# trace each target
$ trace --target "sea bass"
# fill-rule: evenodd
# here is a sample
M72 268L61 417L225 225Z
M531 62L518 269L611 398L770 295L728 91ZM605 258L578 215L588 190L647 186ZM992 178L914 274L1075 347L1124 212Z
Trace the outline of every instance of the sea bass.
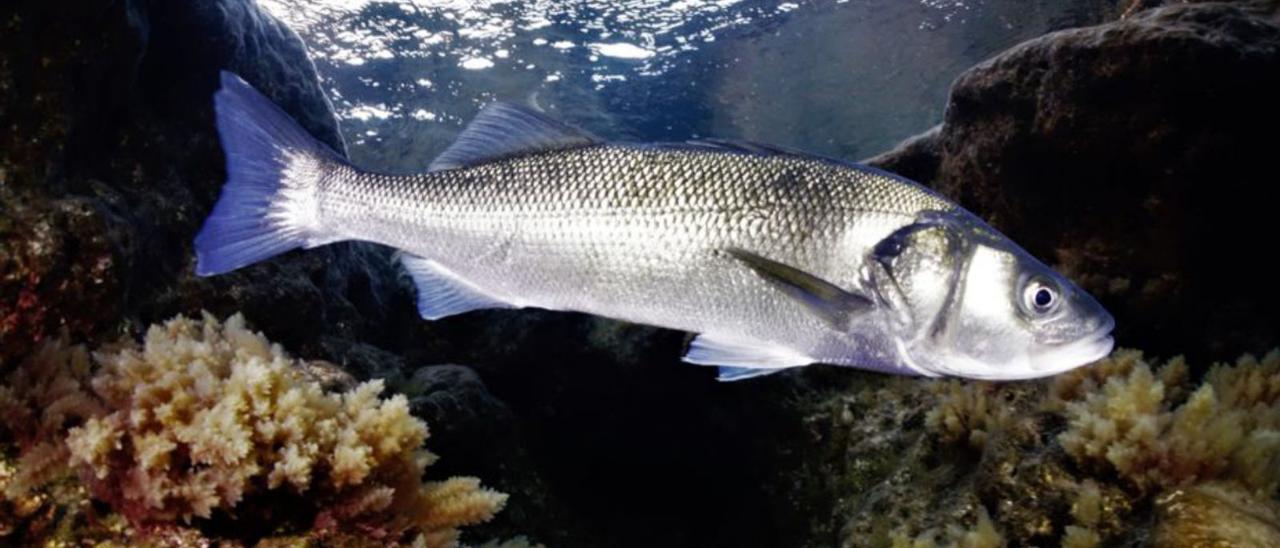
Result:
M1052 375L1103 357L1111 351L1113 319L1093 298L969 212L924 186L873 168L752 143L707 141L667 144L610 143L526 109L502 103L488 105L424 174L397 176L359 170L305 132L294 120L237 76L224 72L215 100L216 119L226 157L228 180L195 242L198 275L221 274L287 251L347 240L371 241L401 250L400 259L416 285L421 316L436 319L478 309L533 307L580 312L696 333L683 359L696 364L719 366L721 380L738 380L816 362L903 374L998 379L1022 379Z

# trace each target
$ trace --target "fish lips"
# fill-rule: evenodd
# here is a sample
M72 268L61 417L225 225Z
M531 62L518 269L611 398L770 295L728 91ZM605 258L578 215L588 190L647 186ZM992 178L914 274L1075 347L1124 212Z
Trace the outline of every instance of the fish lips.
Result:
M1114 347L1114 339L1111 333L1115 325L1114 319L1108 314L1104 317L1099 326L1089 334L1071 341L1047 346L1033 357L1030 364L1032 374L1028 378L1054 375L1101 359L1110 354Z

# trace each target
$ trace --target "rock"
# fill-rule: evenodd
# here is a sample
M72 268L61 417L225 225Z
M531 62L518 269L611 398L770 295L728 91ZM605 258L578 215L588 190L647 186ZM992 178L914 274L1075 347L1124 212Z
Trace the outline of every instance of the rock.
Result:
M101 329L105 321L118 321L124 271L129 265L118 252L129 244L130 235L120 218L97 201L82 197L66 197L43 202L23 204L10 202L11 193L4 190L5 178L0 174L0 268L0 356L18 357L27 354L36 342L59 333L60 328L80 332ZM83 311L69 315L65 311Z
M472 445L476 442L461 440L469 435L482 440L488 437L485 431L504 422L510 423L512 416L506 406L491 395L477 374L468 367L456 365L435 365L418 368L409 379L395 386L396 390L408 396L414 415L424 418L432 425L432 436L438 444L442 441Z
M0 361L23 354L33 342L66 328L78 339L99 339L183 313L193 314L205 307L221 317L242 310L254 325L304 355L329 357L354 340L390 347L408 339L416 322L408 287L398 279L388 251L361 244L344 244L296 254L209 280L193 276L191 240L218 195L223 179L223 160L212 119L211 100L220 68L236 71L278 103L312 133L339 151L345 150L334 115L300 40L286 27L265 14L250 0L195 2L17 2L0 8L0 155Z
M810 372L781 373L752 383L716 383L714 369L679 362L686 334L580 315L539 311L489 311L444 320L431 326L448 342L443 354L466 364L483 378L485 389L515 416L512 425L503 425L503 417L486 411L481 430L444 432L427 443L446 457L433 468L478 476L512 496L499 520L511 530L493 530L493 537L521 533L552 546L792 546L807 529L808 515L797 509L792 486L777 454L796 446L789 441L802 426L790 406L810 393L803 385ZM444 391L433 405L464 422L477 406L464 384ZM410 397L431 423L426 399ZM470 468L488 462L501 465L493 471ZM823 369L827 379L849 372Z
M912 137L904 141L892 150L880 154L864 161L864 163L890 171L916 181L931 181L937 176L940 158L938 139L942 126L938 125L921 134Z
M1178 489L1157 500L1158 518L1152 545L1161 548L1199 547L1204 546L1234 546L1247 547L1280 546L1280 505L1273 501L1261 499L1230 483L1214 483Z
M476 527L476 538L499 538L536 532L539 540L565 545L570 535L581 537L584 524L578 523L554 495L555 489L530 450L529 430L504 402L495 397L474 370L469 367L449 364L420 367L408 378L388 385L393 389L408 396L412 413L428 422L430 434L427 444L431 451L443 456L433 468L439 476L480 474L488 483L511 495L498 520Z
M1262 263L1273 238L1273 139L1280 122L1280 25L1274 8L1262 8L1263 3L1195 3L1155 8L1114 23L1053 33L1019 45L963 73L953 86L943 126L871 162L921 179L988 220L1034 254L1069 274L1102 301L1117 318L1117 341L1156 353L1186 352L1196 360L1229 358L1243 350L1260 351L1273 346L1280 331L1280 292L1271 290L1273 276Z

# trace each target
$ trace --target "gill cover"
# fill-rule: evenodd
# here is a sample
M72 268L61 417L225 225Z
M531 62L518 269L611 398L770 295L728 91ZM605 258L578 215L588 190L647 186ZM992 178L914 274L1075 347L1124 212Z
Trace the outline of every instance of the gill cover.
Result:
M930 218L901 228L879 242L872 250L867 274L880 300L909 347L945 328L946 313L958 297L957 292L964 271L963 264L968 254L968 246L954 224L940 218Z

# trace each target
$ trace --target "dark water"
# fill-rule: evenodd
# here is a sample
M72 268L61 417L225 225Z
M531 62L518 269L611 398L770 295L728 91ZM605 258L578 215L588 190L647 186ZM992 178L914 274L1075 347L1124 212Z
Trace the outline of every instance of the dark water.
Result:
M964 69L1016 43L1054 29L1098 22L1112 3L1101 0L853 0L766 2L743 0L415 1L261 0L270 11L290 23L306 41L339 113L354 162L374 170L422 171L484 103L499 99L530 104L610 139L651 141L678 140L709 136L767 142L849 159L871 156L941 121L950 81Z

